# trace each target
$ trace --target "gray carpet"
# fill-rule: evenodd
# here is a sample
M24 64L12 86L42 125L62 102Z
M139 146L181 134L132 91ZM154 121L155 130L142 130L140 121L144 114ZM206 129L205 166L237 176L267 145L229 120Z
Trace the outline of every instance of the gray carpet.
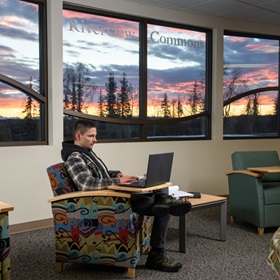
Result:
M173 279L196 280L212 280L216 279L235 280L277 280L276 274L267 264L268 242L277 228L266 229L264 236L258 236L256 227L241 221L233 225L228 222L227 227L227 241L222 242L218 240L219 236L219 208L211 208L188 213L187 222L187 241L186 254L178 252L178 218L173 217L170 224L166 248L168 255L183 263L183 268L177 273L167 273L156 271L146 269L144 265L147 255L142 257L136 269L136 279ZM42 279L47 280L51 279L58 280L62 279L69 280L108 279L112 280L117 279L128 279L126 269L105 266L74 264L65 264L62 273L57 273L55 269L55 262L53 234L53 228L45 228L47 229L36 230L24 233L11 234L11 280L37 280Z

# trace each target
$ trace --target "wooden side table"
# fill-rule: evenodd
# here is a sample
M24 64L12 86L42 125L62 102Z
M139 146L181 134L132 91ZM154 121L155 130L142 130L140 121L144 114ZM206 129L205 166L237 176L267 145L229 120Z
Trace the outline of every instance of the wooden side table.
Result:
M226 236L227 214L227 199L224 197L217 196L205 194L201 194L201 198L191 198L188 200L192 203L192 207L191 211L198 210L211 207L215 207L219 206L220 208L220 238L221 242L226 240ZM179 251L185 253L186 251L186 217L188 214L184 215L179 217Z
M14 207L6 203L0 202L0 245L1 243L0 250L0 280L9 280L10 278L10 246L9 227L8 216L8 212L14 210Z

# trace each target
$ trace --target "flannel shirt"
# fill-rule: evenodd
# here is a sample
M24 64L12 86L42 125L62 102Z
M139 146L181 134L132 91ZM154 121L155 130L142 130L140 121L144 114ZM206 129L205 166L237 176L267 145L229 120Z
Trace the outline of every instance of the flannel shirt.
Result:
M100 159L101 167L96 164L89 156L83 153L77 152L72 152L68 157L65 163L65 167L78 190L81 191L86 191L102 189L107 189L107 185L116 184L120 182L120 179L115 177L121 171L109 171L102 161ZM105 172L107 176L101 175ZM101 168L104 168L103 173Z

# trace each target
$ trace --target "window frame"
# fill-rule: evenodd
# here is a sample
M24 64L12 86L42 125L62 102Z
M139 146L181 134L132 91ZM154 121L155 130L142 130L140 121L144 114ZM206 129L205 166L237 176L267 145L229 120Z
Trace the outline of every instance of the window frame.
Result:
M267 135L257 136L252 134L251 136L245 135L237 135L229 136L224 134L224 117L223 120L223 140L235 140L262 139L279 139L280 137L280 110L278 110L278 114L277 118L278 122L278 131L277 135ZM280 36L265 34L254 33L234 31L235 30L224 30L223 37L223 43L224 41L224 37L227 36L234 36L250 38L269 39L274 40L278 40L279 42L279 47L280 45ZM280 53L279 51L278 60L278 87L270 87L270 91L271 90L279 91L278 96L278 101L277 105L279 109L280 107ZM234 97L230 98L231 103L227 101L229 100L224 100L224 91L223 93L223 108L226 106L239 99L238 99ZM257 89L253 89L246 92L251 92L250 94L258 93L262 92L261 88ZM241 97L240 98L240 99L244 97L250 95L246 95L242 94L245 96ZM224 53L223 56L224 58Z
M0 142L0 147L11 146L23 146L44 145L48 145L49 142L48 137L48 78L47 74L48 70L47 57L47 0L18 0L20 1L29 3L38 4L38 19L39 27L38 25L39 35L39 77L41 77L39 82L40 84L40 94L31 88L7 76L0 73L0 82L1 82L19 90L23 93L39 102L40 102L40 133L44 140L26 141Z
M106 16L124 20L137 21L139 24L139 40L140 45L139 50L139 105L139 118L136 120L102 117L72 111L67 109L63 109L64 116L65 115L76 118L88 119L94 121L99 121L109 123L123 124L140 125L141 127L140 132L141 136L136 139L100 139L99 142L107 143L122 142L143 142L166 141L208 140L211 140L212 130L211 128L212 124L212 63L213 58L212 54L213 44L213 31L210 29L171 22L136 16L94 9L94 8L82 6L78 6L74 4L64 3L63 6L63 10L68 10L85 13L92 14L99 16ZM205 62L206 65L205 70L205 111L202 113L185 117L172 119L149 120L147 116L147 88L147 45L147 24L152 24L201 32L205 32L206 39ZM205 117L205 136L200 136L192 135L183 137L179 136L168 137L162 136L158 138L149 138L147 129L148 125L174 124L200 118Z

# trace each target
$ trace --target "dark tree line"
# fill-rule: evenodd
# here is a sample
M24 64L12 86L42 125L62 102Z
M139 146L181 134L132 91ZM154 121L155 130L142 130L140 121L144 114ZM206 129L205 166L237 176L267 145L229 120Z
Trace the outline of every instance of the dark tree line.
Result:
M274 109L271 115L265 116L261 116L260 107L260 98L259 93L255 93L244 97L246 100L246 104L242 112L238 116L234 116L230 115L232 107L232 102L228 105L224 106L224 134L248 134L271 133L276 133L278 129L277 124L277 120L279 107L278 100L278 96L276 97L274 105ZM224 72L225 79L224 80L224 101L232 98L245 93L249 90L248 81L244 79L240 68L229 68L231 69Z
M126 74L124 72L122 76L123 77L117 82L113 72L110 72L105 85L105 92L99 91L97 98L98 115L103 117L118 118L132 118L133 114L134 106L138 101L138 94L132 85L128 82ZM81 112L86 112L88 106L86 100L92 100L94 93L97 94L97 86L91 83L91 80L89 71L85 65L81 63L77 63L73 65L67 65L64 69L64 78L63 82L64 88L64 108L70 110ZM185 101L180 97L170 100L168 94L164 93L159 106L160 108L157 117L168 118L178 118L184 115L194 115L204 111L204 105L205 87L203 83L195 81L193 86L193 90L187 94L187 97ZM119 82L120 86L118 88L118 83Z

